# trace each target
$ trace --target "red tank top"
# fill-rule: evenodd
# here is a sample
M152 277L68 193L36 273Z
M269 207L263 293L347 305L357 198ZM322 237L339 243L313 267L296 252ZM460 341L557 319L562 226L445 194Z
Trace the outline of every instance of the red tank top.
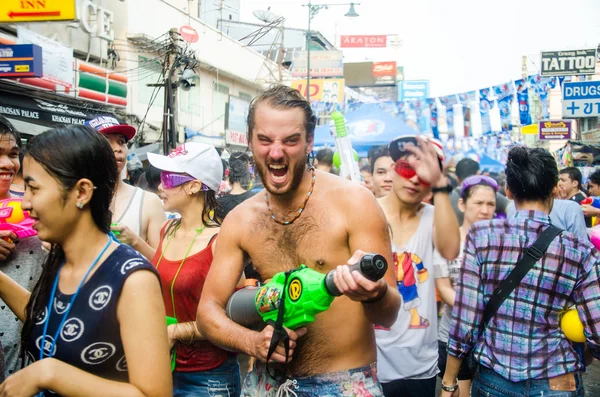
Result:
M177 317L179 323L196 321L197 308L206 278L213 259L212 250L212 245L215 239L216 234L210 241L207 247L197 253L187 257L176 279L174 286L175 309ZM177 344L176 371L183 372L194 372L211 370L221 365L232 354L215 346L206 340L201 340L189 345L182 343ZM173 317L173 307L170 290L173 279L181 263L181 260L171 261L163 257L160 261L158 269L161 280L162 293L167 316ZM161 237L159 246L151 262L155 267L162 253L162 245L167 224L161 231Z

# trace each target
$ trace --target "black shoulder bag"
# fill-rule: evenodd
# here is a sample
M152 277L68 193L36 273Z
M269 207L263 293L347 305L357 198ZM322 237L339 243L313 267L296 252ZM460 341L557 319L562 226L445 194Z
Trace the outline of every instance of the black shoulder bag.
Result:
M499 308L519 284L525 276L543 256L552 242L563 230L551 224L547 229L542 232L532 246L528 248L525 254L506 278L493 293L489 301L485 307L482 320L480 324L480 337L481 337L490 320L496 313Z

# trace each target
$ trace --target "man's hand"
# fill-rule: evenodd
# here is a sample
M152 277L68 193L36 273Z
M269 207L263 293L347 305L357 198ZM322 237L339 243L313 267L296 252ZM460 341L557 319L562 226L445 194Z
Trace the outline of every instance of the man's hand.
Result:
M124 225L119 224L115 226L111 226L111 230L117 237L120 242L135 248L140 239L140 237L136 234L128 227Z
M292 360L295 347L298 339L306 334L307 328L303 327L293 331L284 327L289 337L289 352L287 362L284 344L281 341L271 356L269 362L288 363ZM261 332L255 334L253 342L252 356L258 359L262 362L266 362L269 349L274 332L274 328L268 324Z
M15 244L12 242L17 240L17 236L14 232L7 230L0 230L0 261L6 261L9 256L15 249Z
M439 163L439 158L432 143L427 140L420 137L417 137L419 144L418 146L410 145L405 147L405 149L413 154L407 158L409 163L415 170L417 175L422 182L431 185L436 184L440 181L442 174Z
M375 282L368 279L357 271L350 272L349 266L358 262L366 253L358 249L347 263L347 265L338 266L334 274L334 282L339 291L344 295L355 301L362 301L371 300L381 296L385 293L388 287L386 282L382 279Z
M585 217L587 217L600 216L600 209L594 207L590 205L581 205L581 208Z

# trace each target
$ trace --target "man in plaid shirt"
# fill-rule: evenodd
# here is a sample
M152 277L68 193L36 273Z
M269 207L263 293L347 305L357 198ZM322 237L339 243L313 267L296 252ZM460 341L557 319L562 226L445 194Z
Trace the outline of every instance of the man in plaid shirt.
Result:
M488 395L495 392L504 395L584 396L580 373L584 367L578 354L560 328L560 314L566 308L576 306L583 325L588 348L596 352L600 344L600 258L589 241L581 239L569 232L563 232L553 240L545 254L528 273L500 307L481 335L479 329L485 307L493 292L512 270L528 248L551 223L548 214L551 210L558 179L558 169L552 156L546 150L517 147L511 150L507 166L507 194L516 201L517 213L510 219L481 222L474 225L466 239L464 262L457 285L457 291L448 346L448 365L443 379L444 389L441 396L456 396L457 392L447 391L454 385L460 362L471 354L479 366L471 391L471 396Z

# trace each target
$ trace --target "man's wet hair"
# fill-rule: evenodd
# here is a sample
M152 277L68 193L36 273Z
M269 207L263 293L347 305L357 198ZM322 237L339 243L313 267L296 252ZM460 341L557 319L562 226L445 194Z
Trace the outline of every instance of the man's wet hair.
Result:
M559 176L558 168L555 159L547 150L539 148L528 148L517 146L510 150L506 167L506 183L516 201L540 201L544 202L553 197L552 193L558 182Z
M257 107L264 102L275 109L289 109L298 108L302 110L304 114L306 135L307 140L313 140L317 121L310 104L300 93L299 91L290 87L282 85L276 85L264 91L258 96L253 99L249 107L247 123L248 127L247 133L248 137L248 141L251 141L253 130L255 126L255 116Z

